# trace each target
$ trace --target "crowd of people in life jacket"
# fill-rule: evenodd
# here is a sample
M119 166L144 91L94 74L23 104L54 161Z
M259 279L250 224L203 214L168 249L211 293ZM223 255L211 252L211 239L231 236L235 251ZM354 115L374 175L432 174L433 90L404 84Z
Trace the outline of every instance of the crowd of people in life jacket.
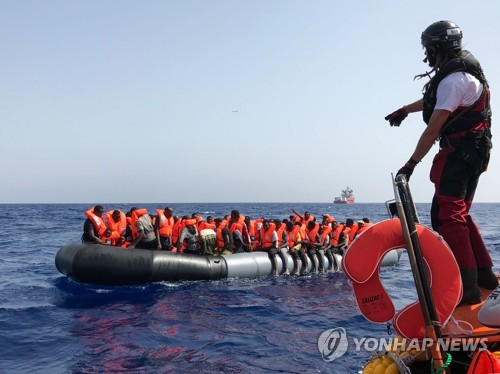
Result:
M109 245L133 250L135 248L207 255L230 254L257 251L266 252L272 262L274 276L279 275L276 256L280 256L284 265L283 275L290 275L285 257L287 253L291 255L296 270L294 275L300 275L299 259L305 264L303 273L307 273L308 259L312 261L314 273L333 271L334 253L342 254L347 245L372 224L367 217L355 222L351 217L340 223L328 214L322 214L321 223L307 210L302 215L293 209L288 219L268 219L263 217L253 220L248 216L244 216L237 210L232 210L230 214L218 219L208 215L205 220L196 213L180 217L175 215L171 206L156 210L156 215L149 214L147 209L132 208L126 213L119 210L112 210L105 212L103 206L97 205L85 212L86 218L81 242ZM328 260L328 264L324 264L324 257L318 253L324 254Z

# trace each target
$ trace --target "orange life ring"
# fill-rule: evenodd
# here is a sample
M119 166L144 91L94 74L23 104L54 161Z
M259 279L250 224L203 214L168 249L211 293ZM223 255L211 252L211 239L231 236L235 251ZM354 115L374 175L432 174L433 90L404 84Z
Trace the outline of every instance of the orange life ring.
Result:
M344 255L342 264L344 272L351 281L358 306L361 312L369 321L381 323L393 319L393 325L398 334L407 339L421 339L425 337L425 326L420 304L418 300L406 306L396 314L394 305L379 278L379 270L382 259L389 251L406 247L401 225L398 219L392 219L377 223L367 229L358 237L354 241ZM439 322L443 324L447 322L462 296L462 286L459 268L450 249L444 240L435 232L424 226L417 224L416 226L426 270Z

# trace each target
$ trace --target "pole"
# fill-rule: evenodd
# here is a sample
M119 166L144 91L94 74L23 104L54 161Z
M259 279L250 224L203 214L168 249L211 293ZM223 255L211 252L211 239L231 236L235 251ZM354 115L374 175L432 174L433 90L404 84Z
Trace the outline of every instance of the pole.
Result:
M406 244L410 263L416 287L418 297L421 307L425 325L426 336L432 339L434 343L431 349L435 369L441 368L444 363L444 353L437 339L441 340L442 336L437 314L427 278L424 263L415 223L419 221L410 191L404 175L398 175L395 180L394 189L397 210Z

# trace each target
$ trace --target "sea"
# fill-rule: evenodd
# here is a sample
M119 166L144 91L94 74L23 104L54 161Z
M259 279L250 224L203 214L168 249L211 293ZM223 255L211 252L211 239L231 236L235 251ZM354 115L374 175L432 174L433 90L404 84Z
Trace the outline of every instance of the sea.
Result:
M349 282L342 272L316 275L269 277L258 279L232 279L213 281L162 283L115 287L78 283L59 273L54 264L55 254L63 245L80 240L85 218L84 212L94 204L15 204L0 206L0 373L325 373L359 373L371 353L366 346L357 345L355 340L391 338L394 332L390 325L369 323L360 313L354 300ZM170 204L177 215L196 213L220 217L235 209L250 217L287 218L293 208L300 212L310 211L315 217L327 212L341 222L350 217L356 221L364 217L376 222L388 219L385 203L347 205L292 203L192 203L188 204ZM403 254L398 264L381 269L381 278L398 310L417 298L407 254ZM500 272L500 204L479 203L474 205L471 212L479 227L495 263L495 271ZM345 329L349 347L346 353L331 362L323 358L318 342L325 330ZM103 204L106 210L117 209L127 211L133 206L147 209L152 213L166 204ZM430 226L429 204L417 204L420 222Z

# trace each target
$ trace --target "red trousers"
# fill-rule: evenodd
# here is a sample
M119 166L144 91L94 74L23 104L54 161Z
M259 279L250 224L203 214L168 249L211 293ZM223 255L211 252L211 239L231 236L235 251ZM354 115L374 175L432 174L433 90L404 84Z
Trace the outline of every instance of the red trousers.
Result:
M439 233L449 245L461 269L482 268L489 268L493 266L491 258L482 239L480 232L469 213L480 175L486 166L480 152L471 147L459 148L448 147L440 150L434 159L430 174L430 178L435 186L435 192L432 203L431 212L431 220L433 229Z

